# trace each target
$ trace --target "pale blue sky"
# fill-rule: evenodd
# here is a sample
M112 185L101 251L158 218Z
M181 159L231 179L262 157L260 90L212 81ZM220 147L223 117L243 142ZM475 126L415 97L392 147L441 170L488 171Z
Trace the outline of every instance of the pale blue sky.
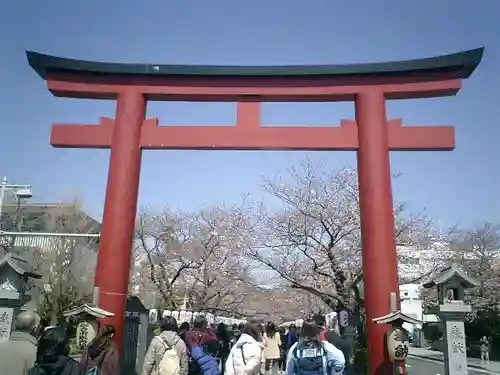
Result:
M0 12L0 61L1 123L0 174L8 176L10 183L33 183L37 201L57 201L77 194L83 197L90 213L101 217L108 166L109 150L91 150L53 149L48 143L51 122L95 123L100 116L114 116L114 103L53 98L42 81L28 66L23 52L28 49L43 53L90 60L185 64L334 64L419 58L486 46L485 58L476 73L464 84L463 91L453 98L391 102L388 107L389 117L403 117L406 124L451 124L456 126L457 149L452 152L392 153L392 171L404 173L394 185L395 196L410 203L414 210L425 208L446 225L456 223L469 224L483 220L500 221L500 201L498 197L500 149L500 100L496 90L500 85L500 3L495 0L345 1L323 0L232 0L106 0L19 0L3 2ZM262 175L270 176L303 160L307 154L286 152L157 151L144 153L139 204L193 209L210 202L237 202L244 192L253 192L258 199L257 187ZM326 104L270 104L263 107L263 124L338 124L341 118L353 118L353 105L346 103ZM228 124L235 120L235 105L229 104L152 103L147 115L159 117L162 124ZM355 153L311 153L310 158L324 161L332 168L355 164Z

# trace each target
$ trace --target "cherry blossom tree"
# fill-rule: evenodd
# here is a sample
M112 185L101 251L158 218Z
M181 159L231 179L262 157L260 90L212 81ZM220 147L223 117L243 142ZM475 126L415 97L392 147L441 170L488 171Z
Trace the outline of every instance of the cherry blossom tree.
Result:
M246 300L241 310L247 316L266 321L273 321L277 323L294 320L301 317L307 316L311 316L317 313L324 313L321 302L318 298L308 292L284 286L274 286L272 287L260 288L253 291Z
M362 304L362 277L360 220L356 170L349 168L338 170L329 170L320 165L308 161L299 167L290 169L276 178L265 180L262 187L265 192L280 203L280 208L272 212L262 207L255 221L259 224L258 237L259 244L252 252L253 259L271 270L290 287L310 293L331 308L346 306L353 308ZM396 240L399 244L425 246L430 241L431 231L431 222L425 215L410 214L404 204L395 203Z
M458 264L466 273L480 281L480 287L467 291L466 296L467 302L472 304L477 310L489 306L496 306L500 301L497 291L500 287L500 226L485 221L484 223L468 228L451 227L442 237L439 246L426 254L426 272L422 272L423 275L429 275L447 266L453 262ZM426 310L434 311L438 304L437 289L422 289L421 296Z
M495 302L499 302L498 293L500 286L499 262L500 258L500 226L486 222L472 228L458 232L456 236L451 238L451 246L454 253L454 259L459 262L468 274L478 279L481 284L474 296L488 303Z
M162 301L163 306L173 309L177 308L185 297L190 309L231 314L238 310L256 284L251 273L250 263L246 261L246 255L252 246L252 226L248 219L248 207L244 204L240 206L225 207L224 205L214 206L192 213L180 213L166 209L162 212L156 213L144 210L140 215L137 233L137 251L139 259L139 266L143 271L147 268L147 277Z

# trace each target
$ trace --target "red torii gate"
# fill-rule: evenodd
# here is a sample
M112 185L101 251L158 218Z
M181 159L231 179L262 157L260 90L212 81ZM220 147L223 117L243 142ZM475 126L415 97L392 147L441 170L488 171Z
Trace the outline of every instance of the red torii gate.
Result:
M94 285L99 287L99 302L101 307L116 314L107 323L114 324L117 330L116 343L121 345L135 221L142 149L221 150L311 150L324 151L347 150L357 151L362 235L367 332L369 339L369 374L386 374L390 372L384 353L384 336L388 326L373 324L372 319L389 313L389 293L399 293L396 249L394 230L389 150L452 150L454 146L454 130L451 126L429 127L404 127L400 119L386 120L385 101L393 99L423 98L454 95L461 88L461 80L469 77L480 62L483 52L481 48L450 55L418 60L337 66L277 66L271 67L193 66L105 63L66 59L27 51L28 63L47 83L48 88L55 96L77 98L117 100L116 119L101 118L99 126L91 125L56 124L52 127L51 144L56 147L77 148L110 148L111 152L101 239ZM355 120L343 120L340 127L260 127L260 102L331 102L336 101L355 101ZM158 126L158 119L145 119L147 101L216 101L237 102L237 122L235 126Z

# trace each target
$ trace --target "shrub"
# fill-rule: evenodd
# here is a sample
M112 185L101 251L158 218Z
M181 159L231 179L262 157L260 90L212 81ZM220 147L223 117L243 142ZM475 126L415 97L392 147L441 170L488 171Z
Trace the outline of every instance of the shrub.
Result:
M443 332L441 326L441 324L436 322L433 322L429 323L424 323L423 325L423 329L424 337L427 341L431 343L436 341L442 338L443 336Z

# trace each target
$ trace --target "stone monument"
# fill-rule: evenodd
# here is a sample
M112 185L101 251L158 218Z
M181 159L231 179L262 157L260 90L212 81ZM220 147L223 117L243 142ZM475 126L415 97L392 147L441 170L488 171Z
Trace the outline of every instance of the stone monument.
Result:
M464 290L475 287L481 284L477 281L458 268L460 267L455 263L450 266L444 268L424 281L423 286L425 288L437 287L438 291L439 305L439 316L443 323L445 332L444 336L445 350L444 354L446 375L468 375L467 362L467 350L465 330L464 325L465 315L471 311L471 306L464 303Z
M31 298L28 292L29 288L29 279L32 278L38 279L42 276L34 271L26 260L19 256L9 252L0 259L0 341L9 339L12 326L13 318L19 313L22 308Z

